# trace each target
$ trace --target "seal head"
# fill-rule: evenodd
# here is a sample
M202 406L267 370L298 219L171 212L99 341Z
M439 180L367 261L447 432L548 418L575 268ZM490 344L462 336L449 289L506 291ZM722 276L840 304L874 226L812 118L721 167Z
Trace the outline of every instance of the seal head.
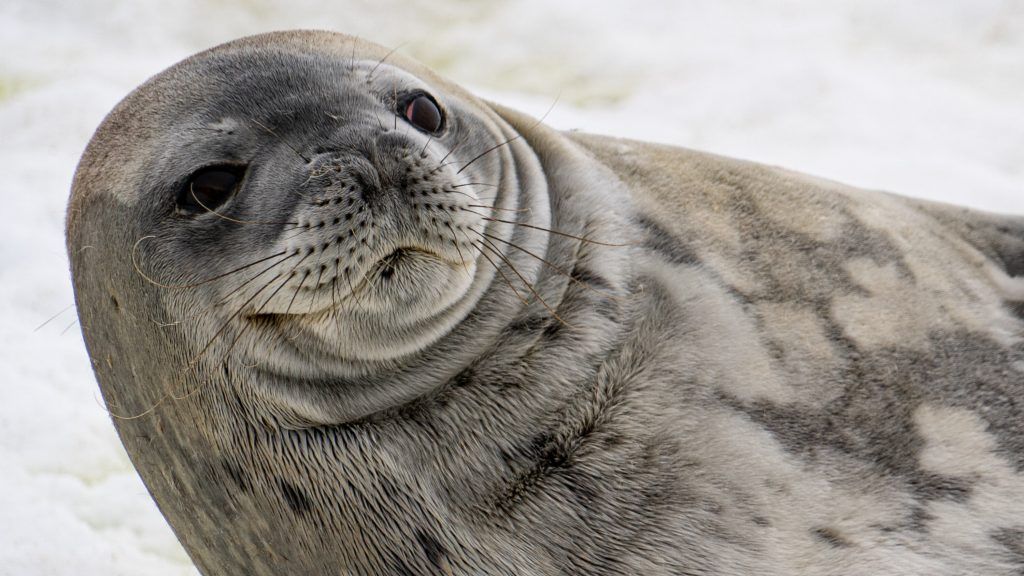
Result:
M576 358L596 358L615 332L611 310L622 253L600 256L608 248L603 223L615 221L613 174L591 167L584 152L549 135L560 173L545 173L539 147L527 143L518 130L529 128L541 138L548 130L512 111L501 112L416 64L378 47L343 35L294 31L242 39L194 56L151 79L121 102L99 128L79 165L68 214L68 241L82 326L101 386L127 450L172 526L203 572L263 574L273 569L264 546L292 559L295 571L313 574L340 563L379 573L381 555L351 548L351 539L369 513L400 520L438 540L451 528L427 507L408 517L407 502L336 511L343 486L364 486L371 493L394 492L371 471L388 460L386 441L359 434L339 453L340 426L395 421L396 415L453 386L481 357L532 350L543 378L571 378L588 371ZM315 540L296 544L269 519L296 511L321 530ZM380 526L373 546L411 547L422 560L416 534ZM587 194L587 208L552 218L552 205ZM537 338L571 326L558 345L545 346ZM452 460L469 483L472 469L493 464L477 459L471 466ZM608 270L598 290L582 281L588 261L593 279ZM467 549L465 559L496 554L475 545ZM457 421L479 410L452 405ZM395 469L399 485L411 481L404 464ZM489 562L501 565L513 557L501 553ZM457 443L445 433L430 442ZM461 442L477 442L463 429Z

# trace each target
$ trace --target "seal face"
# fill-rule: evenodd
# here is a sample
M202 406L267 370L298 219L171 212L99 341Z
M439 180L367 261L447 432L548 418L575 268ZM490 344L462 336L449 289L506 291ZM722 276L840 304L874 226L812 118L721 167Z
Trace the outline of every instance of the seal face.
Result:
M446 331L472 307L486 278L476 278L477 263L473 243L479 241L493 208L473 179L483 180L492 158L470 166L457 154L443 157L461 142L475 150L494 137L472 121L473 113L455 98L447 99L451 120L445 123L442 108L423 82L395 68L373 61L295 61L253 57L250 72L222 71L220 59L211 56L202 73L222 77L185 96L168 114L167 136L153 170L176 198L174 217L162 219L165 229L151 239L175 263L185 255L192 268L174 277L177 284L200 283L187 273L201 270L207 277L255 275L262 291L250 293L232 281L210 283L210 298L251 318L271 317L270 331L290 334L286 341L318 342L321 353L350 361L385 360L421 348L430 334ZM264 331L264 323L254 322L251 331Z
M413 62L351 37L321 32L287 32L242 39L194 56L148 81L119 104L97 131L78 168L69 208L68 243L81 323L98 381L128 453L183 545L204 574L974 574L1018 574L1024 567L1024 413L1024 323L1024 221L859 190L776 169L675 148L550 130L533 119L478 99Z

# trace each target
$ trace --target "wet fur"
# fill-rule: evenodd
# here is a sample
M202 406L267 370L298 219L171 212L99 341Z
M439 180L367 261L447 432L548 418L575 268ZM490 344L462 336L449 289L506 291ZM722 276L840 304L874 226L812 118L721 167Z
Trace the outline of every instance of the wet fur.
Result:
M418 574L1011 575L1024 571L1024 384L1024 277L1024 221L841 186L778 169L665 146L553 131L514 111L483 103L418 66L377 47L334 34L297 32L248 38L199 56L144 86L110 115L82 159L69 208L68 243L81 322L98 380L128 453L183 545L204 574ZM466 170L475 182L502 173L516 185L491 195L519 212L496 214L486 230L509 243L477 244L477 299L443 329L411 333L408 350L386 349L354 362L336 356L330 332L292 332L269 320L236 334L241 279L179 290L153 285L137 269L182 285L241 264L293 227L218 222L209 242L238 235L208 258L184 252L197 238L152 199L182 157L166 157L169 120L183 113L168 96L254 58L289 67L355 60L398 66L478 114L483 136L450 153L461 165L503 140L515 138ZM296 210L320 214L315 201L341 192L324 183L325 195L283 203L270 197L246 219L291 223ZM327 135L298 142L306 159ZM304 90L301 69L283 95ZM245 137L271 142L275 135L254 130ZM301 268L294 279L280 291L300 290ZM278 145L274 163L296 153ZM227 295L224 311L208 305ZM283 295L266 306L290 306ZM220 325L231 335L210 339Z

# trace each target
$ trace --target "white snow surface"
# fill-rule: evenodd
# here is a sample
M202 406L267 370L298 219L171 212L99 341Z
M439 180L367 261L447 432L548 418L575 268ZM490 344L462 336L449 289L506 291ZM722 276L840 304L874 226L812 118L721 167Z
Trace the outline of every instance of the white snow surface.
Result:
M63 238L64 209L75 164L96 125L119 99L149 76L193 52L244 34L287 28L324 28L356 34L411 55L478 93L539 116L558 100L546 121L554 126L666 142L779 165L854 184L1006 212L1024 213L1024 0L784 0L758 3L734 0L596 2L589 0L491 2L463 0L298 0L290 2L206 0L7 0L0 5L0 379L0 575L179 575L196 573L127 460L101 402L75 318Z

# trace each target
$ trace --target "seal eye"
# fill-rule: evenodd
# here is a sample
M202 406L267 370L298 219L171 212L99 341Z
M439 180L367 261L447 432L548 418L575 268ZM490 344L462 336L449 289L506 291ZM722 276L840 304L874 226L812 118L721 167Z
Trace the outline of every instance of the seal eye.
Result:
M437 133L440 129L442 125L442 115L438 106L431 98L424 94L420 94L409 101L405 108L404 114L407 120L422 131L430 133Z
M224 204L232 195L236 191L245 169L237 166L211 166L195 172L188 180L178 195L177 204L179 210L191 214L197 214L214 210Z

